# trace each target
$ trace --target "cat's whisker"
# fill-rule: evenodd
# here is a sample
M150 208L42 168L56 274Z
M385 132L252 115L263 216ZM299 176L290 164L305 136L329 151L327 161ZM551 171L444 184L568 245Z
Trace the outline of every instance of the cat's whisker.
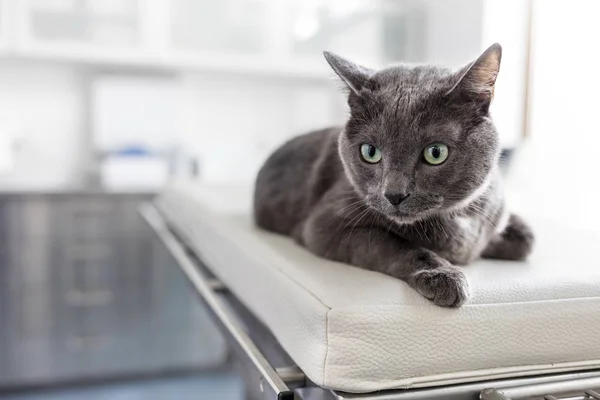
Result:
M437 225L444 234L447 240L449 237L442 223L437 219L435 219L435 221Z
M348 200L353 199L361 199L358 195L354 194L346 193L340 193L340 197L333 200L333 203L337 203L339 202Z
M353 218L347 223L345 225L342 230L344 230L360 218L366 213L370 210L367 208L361 212Z
M347 220L342 218L338 226L335 231L336 232L346 229L347 226L366 211L368 211L368 209L362 212L358 212L360 210L360 206L359 206L355 208L349 213L349 217L350 216L357 211L359 215L354 215L351 220L350 222L346 223L346 224L341 230L340 228L342 224L342 223ZM344 243L346 239L350 237L349 235L343 240L341 240L337 241L338 249ZM328 249L327 252L329 251Z
M350 216L355 212L359 210L363 204L362 205L362 200L360 200L355 202L348 205L342 209L332 214L326 222L324 227L329 227L332 222L343 213L345 212L346 213ZM337 228L336 227L336 231L338 231L341 225L345 220L342 217L341 220Z
M486 223L493 226L494 225L495 225L493 221L493 217L488 215L481 211L475 210L473 210L475 215L482 218Z
M361 215L361 216L354 224L354 225L348 235L347 239L351 239L350 238L355 229L363 218L368 214L370 210L368 209L366 209Z
M494 225L495 216L494 213L497 212L498 207L493 210L483 208L482 206L474 202L472 202L460 210L456 210L452 212L451 216L454 217L462 215L469 217L466 213L470 211L476 216L481 217L487 224ZM461 200L465 197L457 196L450 196L444 196L448 200Z
M421 240L423 240L423 238L420 233L418 227L418 223L417 225L416 223L412 225L415 227L415 231Z
M364 203L364 200L360 199L348 198L346 199L340 200L335 203L334 204L347 202L353 200L355 201L350 202L352 203L346 205L346 207L350 205L360 203Z
M433 221L430 219L425 220L427 221L427 225L429 226L431 231L433 232L437 229L436 228Z
M431 243L431 239L428 237L426 227L420 224L423 231L423 233L427 241Z
M354 199L358 199L358 198L357 196L350 196L342 198L335 200L334 204L335 203L337 203ZM359 199L360 200L362 201L362 199Z
M338 231L343 230L352 222L353 222L356 217L362 213L360 210L361 210L362 203L358 205L353 208L353 209L348 212L347 218L340 218L340 222L337 228L336 227L336 232L340 232ZM344 222L348 222L346 223L343 228L340 228ZM346 221L351 218L350 222ZM357 213L359 214L354 214Z
M339 216L345 212L346 212L351 208L355 208L353 207L358 206L359 207L363 205L367 206L361 201L358 201L346 206L340 210L335 213L334 216Z
M381 216L378 212L373 218L371 223L371 227L369 231L368 250L370 254L371 240L371 236L374 225L379 225L379 220Z
M394 221L393 220L389 220L388 228L386 232L385 236L386 238L389 233L394 224Z
M492 220L494 219L494 215L492 215L490 210L485 209L482 207L476 205L472 205L471 208L476 214L487 218L487 221L491 224L493 224Z
M349 204L344 207L346 207L356 204L360 203L364 203L364 200L360 199L355 199L355 201L354 201ZM352 200L352 198L348 198L350 199L344 199L344 201ZM340 209L342 210L345 208Z
M357 205L357 207L351 210L348 214L348 218L350 218L350 216L353 220L357 215L358 214L360 214L361 207ZM342 224L348 220L347 218L340 218L339 224L337 226L334 232L338 232L344 229L343 227L342 229ZM335 216L334 216L329 220L333 220Z

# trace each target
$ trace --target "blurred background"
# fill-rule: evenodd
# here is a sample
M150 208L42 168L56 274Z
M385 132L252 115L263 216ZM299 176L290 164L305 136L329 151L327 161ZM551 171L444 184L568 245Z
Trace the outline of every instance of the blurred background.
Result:
M0 0L0 399L90 399L243 398L243 385L231 370L226 346L167 253L136 214L137 205L153 197L170 178L183 177L210 183L251 184L262 161L277 146L296 134L329 125L343 124L347 112L340 86L321 55L328 49L372 68L397 62L432 63L456 68L470 62L492 43L500 42L505 50L492 109L505 151L510 199L516 207L595 230L599 219L592 216L596 201L597 171L596 143L600 128L595 124L600 86L597 75L600 3L589 0L372 0Z

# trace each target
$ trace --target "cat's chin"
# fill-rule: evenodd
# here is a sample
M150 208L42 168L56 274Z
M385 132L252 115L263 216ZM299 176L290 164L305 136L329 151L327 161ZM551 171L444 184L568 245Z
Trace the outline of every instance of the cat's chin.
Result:
M425 219L431 214L429 212L411 213L406 213L399 211L395 211L391 213L387 213L388 217L397 223L403 225L412 224Z
M438 211L440 206L439 202L434 202L430 208L423 208L419 211L413 210L409 212L401 209L393 208L386 204L383 205L378 202L372 202L367 198L366 204L389 219L399 224L410 224L427 219Z

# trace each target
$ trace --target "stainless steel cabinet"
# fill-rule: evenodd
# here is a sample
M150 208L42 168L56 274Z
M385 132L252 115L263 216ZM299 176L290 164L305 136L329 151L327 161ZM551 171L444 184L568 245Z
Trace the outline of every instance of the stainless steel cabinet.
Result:
M196 300L185 279L168 253L137 214L137 206L151 195L84 193L57 193L41 195L0 195L0 385L40 383L141 372L153 372L179 368L196 368L216 366L224 362L226 351L223 341Z

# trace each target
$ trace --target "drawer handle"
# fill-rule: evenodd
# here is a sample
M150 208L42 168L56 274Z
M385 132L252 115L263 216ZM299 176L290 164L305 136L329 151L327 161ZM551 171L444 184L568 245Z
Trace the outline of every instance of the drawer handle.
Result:
M111 250L110 246L97 244L98 245L75 245L67 246L66 251L68 259L73 260L94 260L105 259L111 255Z
M65 299L67 303L72 306L83 307L98 307L105 306L111 303L113 299L112 292L107 290L87 291L85 292L77 290L71 290L66 293Z
M109 213L114 209L114 205L109 202L104 202L100 203L93 203L77 204L73 204L69 205L68 211L73 215L78 215Z
M66 339L66 345L68 349L75 350L79 350L94 349L106 346L109 341L109 337L100 335L98 336L71 336Z

